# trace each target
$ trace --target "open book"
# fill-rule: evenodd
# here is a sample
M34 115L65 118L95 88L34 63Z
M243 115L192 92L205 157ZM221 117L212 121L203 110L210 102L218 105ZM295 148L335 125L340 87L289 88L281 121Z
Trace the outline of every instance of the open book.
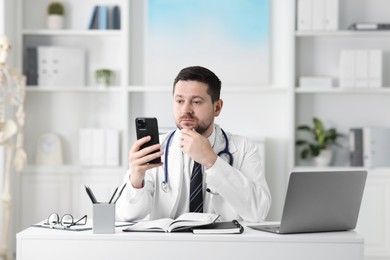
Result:
M124 229L123 231L127 232L132 231L138 231L161 232L170 232L188 229L195 227L211 224L215 222L218 218L220 216L215 214L209 213L197 213L191 212L189 213L185 213L175 219L167 218L160 219L149 221L145 221L139 222L135 224Z

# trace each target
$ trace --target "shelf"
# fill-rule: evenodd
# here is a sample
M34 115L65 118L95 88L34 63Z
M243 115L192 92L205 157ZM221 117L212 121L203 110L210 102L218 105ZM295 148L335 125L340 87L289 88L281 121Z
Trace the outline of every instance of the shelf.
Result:
M53 166L49 165L29 165L24 169L22 170L24 175L29 173L32 174L38 173L41 174L54 174L52 175L61 174L79 174L80 172L84 172L88 173L89 172L99 174L103 174L109 172L111 173L115 171L119 173L124 173L124 169L120 166L112 167L104 166L106 167L100 167L92 166L88 167L71 165L57 165Z
M27 92L121 92L125 89L119 86L102 87L90 86L80 86L78 87L70 86L52 87L32 86L27 86L26 89Z
M325 167L305 166L295 166L292 171L297 171L295 172L302 171L314 171L312 172L319 171L346 171L363 170L367 170L369 174L371 174L386 175L390 177L390 167L372 168L359 167L343 166L333 166Z
M312 88L301 88L297 87L299 88L295 88L295 93L300 94L345 94L349 95L352 94L358 94L356 95L363 94L390 94L390 87L374 88L376 89L364 88L360 89L356 88L331 88L333 89L327 88L316 88L318 89Z
M75 36L79 37L80 36L84 37L93 36L105 36L103 37L112 36L121 36L123 31L119 30L53 30L41 29L37 29L35 30L23 30L22 34L25 36Z
M27 92L119 92L126 91L130 93L144 93L149 92L153 93L164 92L172 92L172 86L143 86L130 86L126 87L118 86L103 87L89 86L80 86L76 87L72 86L50 87L32 86L28 86L26 89ZM222 89L224 93L237 93L235 92L244 93L282 93L287 92L287 88L267 86L246 86L242 87L232 86L226 86Z
M345 30L342 30L338 31L317 31L319 32L311 31L296 31L295 34L296 37L390 37L390 30L388 31L357 31Z
M245 93L251 92L256 93L270 93L287 92L287 88L270 86L235 86L227 85L222 87L222 92L225 93L236 93L234 92ZM172 92L172 86L130 86L126 88L130 92Z

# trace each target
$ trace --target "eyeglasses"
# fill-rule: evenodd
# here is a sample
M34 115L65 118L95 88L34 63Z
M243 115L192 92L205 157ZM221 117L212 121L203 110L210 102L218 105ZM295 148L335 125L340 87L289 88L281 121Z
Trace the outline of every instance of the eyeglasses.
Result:
M73 216L70 214L66 214L64 215L60 218L58 214L57 213L53 213L49 215L49 216L44 224L50 226L48 227L53 228L58 225L62 226L65 230L65 228L70 228L71 226L80 225L85 225L87 221L87 215L85 215L81 218L75 222Z

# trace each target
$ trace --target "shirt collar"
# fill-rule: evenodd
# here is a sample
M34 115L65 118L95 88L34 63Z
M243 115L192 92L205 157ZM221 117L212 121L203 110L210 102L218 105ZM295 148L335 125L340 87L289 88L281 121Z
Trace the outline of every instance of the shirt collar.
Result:
M208 138L209 141L212 147L214 147L215 142L216 138L215 139L216 133L216 128L214 124L213 128L213 132L212 133Z

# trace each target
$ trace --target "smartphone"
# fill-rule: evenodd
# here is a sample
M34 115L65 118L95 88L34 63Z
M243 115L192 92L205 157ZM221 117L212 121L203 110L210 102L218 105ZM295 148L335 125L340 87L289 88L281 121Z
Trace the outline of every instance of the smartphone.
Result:
M159 138L158 125L157 118L152 118L140 117L135 119L136 129L137 139L140 139L146 136L151 136L151 140L141 146L141 149L159 143ZM152 160L147 163L153 164L156 164L161 162L161 157ZM157 151L152 152L153 153Z

